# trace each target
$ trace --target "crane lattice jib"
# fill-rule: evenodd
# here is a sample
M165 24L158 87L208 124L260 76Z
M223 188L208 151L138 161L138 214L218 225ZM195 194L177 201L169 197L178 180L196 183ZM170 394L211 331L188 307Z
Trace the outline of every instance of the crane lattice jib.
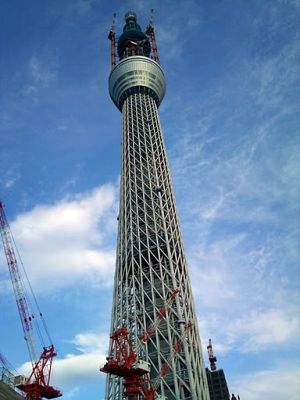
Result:
M147 329L143 336L142 336L140 344L136 350L137 354L138 353L140 349L150 338L158 326L160 322L163 318L165 318L167 311L171 305L175 300L177 296L180 292L180 288L175 288L177 289L173 290L169 298L165 304L159 310L155 317L154 323L150 325Z
M155 382L152 387L151 392L150 390L147 397L146 395L146 400L153 400L156 393L156 391L161 381L168 373L171 368L171 362L172 356L176 356L181 351L183 347L184 341L188 332L191 331L193 326L192 323L187 323L184 328L184 332L183 337L176 342L172 350L172 352L165 363L162 366L159 374Z
M24 287L22 281L18 266L17 260L15 255L12 237L9 225L6 218L2 202L0 200L0 220L1 234L4 250L8 265L15 296L18 309L24 333L24 337L29 351L30 358L32 363L36 362L37 359L34 345L32 324L31 320L32 318L30 314L25 295Z

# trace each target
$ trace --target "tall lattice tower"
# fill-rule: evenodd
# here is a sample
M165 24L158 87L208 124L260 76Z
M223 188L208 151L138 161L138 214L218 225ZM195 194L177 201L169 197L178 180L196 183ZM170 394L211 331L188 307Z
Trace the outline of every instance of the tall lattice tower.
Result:
M208 400L209 396L200 340L188 272L167 159L158 112L158 108L164 96L166 87L163 71L159 64L153 26L150 22L145 34L137 23L136 13L129 11L125 17L126 23L117 43L117 51L120 61L116 65L115 58L115 39L114 24L108 36L112 45L112 69L109 79L109 90L111 98L122 114L122 165L117 254L111 332L123 326L128 328L134 348L139 348L139 358L149 362L151 369L151 379L155 379L164 363L170 358L171 370L161 381L156 392L163 398L170 400ZM149 325L153 323L156 314L176 288L180 288L180 293L147 343L143 346L139 346L141 337ZM108 374L106 388L106 400L121 400L123 396L122 379ZM184 327L186 322L192 322L193 328L188 334L181 351L177 355L172 352L173 345L184 336Z

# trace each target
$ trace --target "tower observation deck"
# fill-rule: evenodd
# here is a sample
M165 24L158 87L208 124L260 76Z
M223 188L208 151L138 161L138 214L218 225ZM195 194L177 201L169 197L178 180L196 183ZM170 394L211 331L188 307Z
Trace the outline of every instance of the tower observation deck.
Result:
M111 333L123 326L127 327L134 348L138 349L138 358L149 363L151 380L155 380L166 361L170 364L170 370L159 382L157 389L158 398L172 400L209 400L207 381L190 282L176 208L158 110L166 91L164 73L158 62L157 53L151 59L151 51L157 52L153 27L149 25L145 34L137 23L136 13L129 11L125 17L126 23L117 44L117 51L120 61L116 64L114 60L114 30L108 35L112 42L112 69L109 79L109 93L115 105L122 112L122 161L117 253L112 314ZM141 339L148 326L152 324L157 313L177 287L181 291L147 342L141 346ZM122 400L124 391L122 378L108 374L106 386L106 400ZM176 355L172 350L177 341L185 336L184 331L186 323L190 323L194 326L187 334L180 352Z

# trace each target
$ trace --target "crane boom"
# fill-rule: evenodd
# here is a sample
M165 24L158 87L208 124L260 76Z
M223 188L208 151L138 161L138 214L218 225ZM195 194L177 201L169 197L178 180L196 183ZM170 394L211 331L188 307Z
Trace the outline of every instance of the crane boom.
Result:
M193 326L192 323L187 323L184 328L184 332L182 337L177 341L172 349L172 351L167 360L162 366L158 376L155 382L152 386L151 390L147 393L146 400L153 400L156 394L156 391L161 381L168 373L171 368L171 363L172 357L176 356L182 349L183 345L183 342L188 332L192 330Z
M26 342L32 364L37 361L33 336L32 320L32 316L30 314L26 299L22 280L20 274L16 257L15 255L12 237L10 231L9 225L4 212L4 208L2 203L0 200L0 219L1 233L4 250L9 270L14 292L17 305L19 312L24 334L24 338Z
M50 385L50 380L53 358L57 355L52 344L47 347L43 346L42 352L39 358L36 355L34 339L34 333L32 321L34 316L30 314L23 283L14 249L14 242L4 210L3 204L0 200L0 227L2 240L12 283L21 322L32 365L32 371L29 377L17 387L26 394L26 400L39 400L43 398L52 399L62 396L61 392Z
M214 355L212 347L212 343L211 339L209 339L209 343L207 347L209 360L210 363L210 367L211 371L215 371L217 369L216 364L217 359Z
M180 288L175 288L177 289L173 290L169 298L163 306L159 310L155 317L154 321L147 329L143 336L142 336L140 344L136 350L137 354L138 353L140 349L150 338L156 329L160 322L165 316L167 311L171 305L175 300L177 295L180 293Z
M159 59L157 45L155 37L154 27L153 25L153 21L154 9L151 9L151 16L149 24L147 27L146 32L146 34L150 36L151 40L152 47L154 56L154 60L159 64Z
M113 18L112 26L108 36L108 39L111 40L111 62L112 70L116 65L116 60L115 62L116 54L116 48L115 41L116 43L115 32L115 25L116 13L114 13Z

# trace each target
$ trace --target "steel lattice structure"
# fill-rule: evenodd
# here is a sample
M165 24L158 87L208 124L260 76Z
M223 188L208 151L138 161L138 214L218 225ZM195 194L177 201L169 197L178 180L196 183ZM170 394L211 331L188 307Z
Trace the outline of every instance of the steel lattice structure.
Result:
M169 400L209 400L206 377L188 271L166 154L158 112L158 107L165 93L165 83L163 71L159 65L149 57L146 40L134 35L137 31L141 33L134 13L130 12L126 14L126 24L118 44L118 50L121 61L113 68L109 80L110 94L114 102L122 113L122 162L117 254L111 332L123 326L128 328L133 346L140 349L138 356L149 363L153 381L158 376L161 368L168 359L172 362L170 371L161 381L157 392ZM141 337L169 296L175 288L180 288L180 293L147 343L140 347ZM121 378L108 374L106 389L106 400L123 400L123 390ZM183 336L184 326L187 322L192 323L193 327L178 354L171 355L173 346ZM129 46L126 35L136 46Z

